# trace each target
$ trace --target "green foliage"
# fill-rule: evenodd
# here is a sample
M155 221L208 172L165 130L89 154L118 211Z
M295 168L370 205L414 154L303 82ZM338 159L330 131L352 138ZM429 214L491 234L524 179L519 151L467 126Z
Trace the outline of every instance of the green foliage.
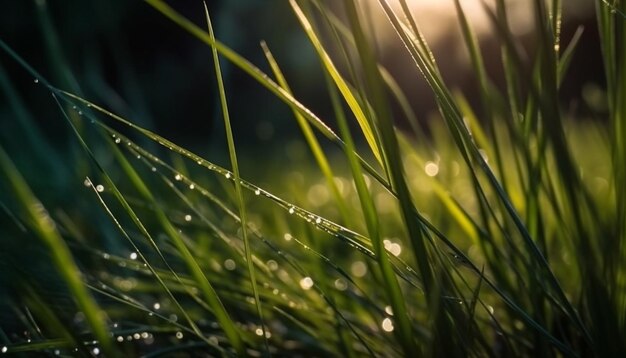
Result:
M626 192L620 188L626 180L626 2L595 1L607 83L607 123L574 121L564 116L558 98L582 29L564 46L561 39L561 1L532 0L537 48L531 59L524 58L508 24L506 1L483 7L500 40L506 90L501 94L493 83L461 1L454 3L482 105L479 111L448 85L405 0L393 7L387 0L377 2L433 94L439 110L438 120L429 122L429 136L420 131L408 98L377 59L359 0L343 0L339 17L322 0L289 1L320 62L335 119L324 121L296 99L279 64L265 43L260 44L274 76L267 74L216 39L207 10L208 31L183 17L161 0L145 2L208 46L212 53L232 170L226 169L148 129L85 98L65 62L53 26L42 4L39 12L58 86L38 73L0 38L0 47L53 96L60 118L74 137L71 152L61 157L46 143L19 95L1 70L0 84L36 156L48 158L52 164L38 169L44 173L70 166L61 173L46 173L68 198L60 204L31 183L31 178L14 165L16 155L0 145L1 234L1 310L10 311L11 323L0 323L1 353L40 353L72 355L186 355L497 356L624 356L626 347ZM275 157L260 147L252 162L236 145L226 98L234 96L222 82L220 60L228 60L290 107L318 168L285 161L276 172L262 170ZM415 132L415 138L398 129L391 107L397 103ZM268 190L245 179L248 171L259 171L275 189Z

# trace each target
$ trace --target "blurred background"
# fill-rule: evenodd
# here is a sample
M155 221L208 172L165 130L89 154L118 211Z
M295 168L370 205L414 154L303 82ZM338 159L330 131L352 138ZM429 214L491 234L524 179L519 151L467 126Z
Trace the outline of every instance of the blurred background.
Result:
M80 90L84 96L138 123L202 153L224 151L224 144L210 49L141 1L85 1L81 0L53 1L40 0L18 1L1 0L0 37L57 86L72 91ZM217 36L220 40L265 71L269 70L259 45L265 39L283 69L297 97L332 126L333 122L319 65L287 2L283 0L210 0L207 4L212 15ZM224 61L224 74L238 146L254 148L269 143L283 147L288 138L299 137L299 132L288 108L246 75ZM572 0L564 2L563 45L567 43L579 26L585 26L579 48L574 58L570 75L561 88L564 110L575 117L589 116L588 105L593 103L594 94L603 87L601 62L592 0ZM468 67L466 50L462 43L452 1L438 0L411 1L416 17L433 49L444 77L473 101L477 100L474 75ZM43 88L35 87L29 76L2 52L0 59L3 94L0 98L0 138L8 147L23 144L14 116L15 106L5 95L15 89L28 110L38 109L33 119L56 149L67 145L68 133L51 98ZM420 120L427 120L436 109L428 89L375 2L364 1L366 11L370 13L372 32L377 40L381 59L407 94ZM492 80L499 87L503 82L498 41L478 0L466 0L462 3L476 30ZM534 45L530 1L511 0L511 25L530 53ZM202 1L170 2L174 8L200 26L205 27ZM328 2L340 12L340 2Z

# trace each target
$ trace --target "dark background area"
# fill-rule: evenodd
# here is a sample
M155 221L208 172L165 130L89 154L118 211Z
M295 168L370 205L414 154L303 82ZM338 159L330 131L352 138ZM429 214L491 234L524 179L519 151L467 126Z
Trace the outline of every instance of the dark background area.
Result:
M223 150L224 144L210 49L142 1L45 1L41 0L15 1L1 0L0 37L55 85L71 90L74 80L85 97L169 138L204 153L208 150ZM266 40L299 98L318 115L333 125L320 66L286 0L224 0L207 2L217 35L220 40L265 71L270 72L259 45L260 40ZM253 148L269 144L284 145L283 139L300 134L288 108L240 70L222 61L234 130L240 146ZM563 48L578 26L585 25L585 31L562 90L563 106L576 117L590 114L581 96L589 83L602 87L602 70L594 14L590 11L589 16L563 22ZM47 91L33 84L33 79L3 52L0 63L12 85L18 88L26 107L36 114L34 119L51 142L62 147L70 135ZM435 108L428 90L417 73L406 76L406 69L411 63L401 45L392 44L382 58L407 93L418 116L424 120ZM451 55L450 48L463 45L452 35L457 25L451 24L450 36L432 45L444 75L453 87L457 87L473 101L477 102L474 77L467 65ZM487 65L496 84L503 86L497 38L481 39ZM3 97L0 101L0 138L14 146L20 143L11 111ZM169 2L178 11L202 27L206 27L202 1ZM46 35L58 39L60 52L51 51L45 40ZM520 39L528 51L532 51L534 41L531 34ZM71 77L59 70L59 62L71 68ZM49 20L56 34L46 31L44 23Z

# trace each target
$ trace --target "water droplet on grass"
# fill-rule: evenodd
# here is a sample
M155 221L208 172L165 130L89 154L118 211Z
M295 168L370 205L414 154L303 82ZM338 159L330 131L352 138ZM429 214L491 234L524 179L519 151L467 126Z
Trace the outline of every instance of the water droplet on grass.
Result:
M97 193L98 192L103 192L104 190L104 186L99 184L99 185L96 186Z
M131 260L136 260L138 256L136 252L132 252L129 256Z
M362 261L359 260L352 263L351 267L351 271L354 276L359 277L364 277L367 272L367 268L366 264Z
M343 291L347 289L347 284L346 280L342 278L339 278L335 280L334 284L336 289Z
M179 332L176 333L176 338L178 339L182 339L183 337L183 333L179 331Z
M116 144L118 144L122 141L121 140L120 138L116 138L115 141Z
M254 193L256 194L254 195L260 195L261 192L260 189L256 189Z
M294 207L290 207L289 210L289 214L293 214L295 211Z
M154 303L153 307L155 310L159 310L161 306L160 303L156 302L158 303Z
M95 355L99 355L100 353L100 349L97 347L96 347L92 349L92 353Z
M8 347L4 346L3 346L1 350L2 353L6 353L8 351Z
M185 215L184 219L185 221L190 222L192 220L192 216L188 214L186 215Z
M392 332L394 329L393 322L390 318L386 318L382 321L381 325L382 329L387 332Z
M195 189L195 185L194 184L190 184L189 187L190 190L194 190Z
M313 288L314 283L312 279L312 278L307 276L300 280L300 284L301 288L305 290L309 290L312 286Z
M393 315L393 311L391 305L390 307L389 305L385 307L385 312L390 315Z
M430 161L428 162L427 162L424 168L425 172L428 176L433 177L437 175L439 171L439 166L435 163L431 161Z
M229 179L231 178L231 175L228 171L225 175L226 178Z
M178 181L182 180L182 175L178 174L175 175L175 180Z
M39 79L37 78L36 78L33 80L35 84L39 83ZM4 347L3 350L3 352L5 352L4 349L5 348L7 347Z
M235 270L236 266L236 265L235 261L231 259L228 259L224 261L224 267L228 270L230 271Z

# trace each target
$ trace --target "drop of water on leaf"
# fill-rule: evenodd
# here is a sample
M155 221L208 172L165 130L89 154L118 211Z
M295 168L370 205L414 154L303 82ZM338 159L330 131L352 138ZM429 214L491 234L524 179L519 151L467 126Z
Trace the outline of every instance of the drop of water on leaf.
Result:
M104 186L99 184L99 185L96 186L97 193L98 192L103 192L104 190Z
M176 174L175 176L175 180L179 181L182 180L182 176L180 174Z
M293 214L295 211L294 207L291 207L289 210L289 214Z
M92 353L95 355L99 355L100 351L101 350L97 347L96 347L92 349Z
M124 337L123 336L119 336L116 338L117 342L122 342L124 341Z
M39 83L39 79L35 78L34 81L35 84ZM6 348L5 346L3 349Z
M183 333L179 331L179 332L176 333L176 338L178 339L182 339L183 337Z
M118 144L122 141L121 140L120 138L116 138L115 141L116 144Z
M161 306L160 303L156 302L158 303L154 303L153 307L155 310L159 310Z
M186 215L185 215L184 219L185 221L190 222L192 220L192 216L188 214Z
M1 350L2 353L6 353L8 350L9 349L5 346L3 346Z
M138 256L136 252L132 252L129 256L131 260L136 260Z
M190 190L194 190L195 189L195 185L194 184L190 184L189 187Z
M254 193L256 194L254 195L260 195L260 189L256 189Z
M236 268L236 264L234 260L230 259L228 259L224 261L224 266L227 270L231 271L235 269Z
M226 173L225 176L227 179L230 179L231 175L230 173Z
M314 283L312 279L313 278L306 276L308 277L304 277L301 281L300 279L300 284L301 288L305 290L309 290L313 285Z
M385 318L382 322L381 326L383 330L387 332L391 332L394 330L393 321L389 318Z

